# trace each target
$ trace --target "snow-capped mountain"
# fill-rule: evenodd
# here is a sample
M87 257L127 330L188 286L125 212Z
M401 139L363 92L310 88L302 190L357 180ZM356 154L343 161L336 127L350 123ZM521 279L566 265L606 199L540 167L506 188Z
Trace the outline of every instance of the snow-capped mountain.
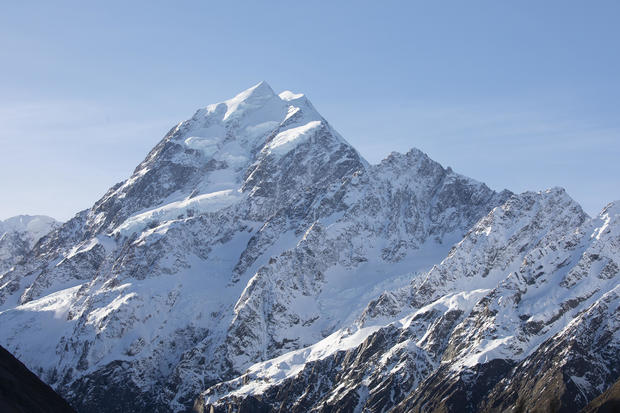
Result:
M438 385L491 396L493 407L511 403L532 376L494 390L494 386L518 373L510 372L548 346L550 350L565 337L583 337L584 347L593 334L612 335L604 352L594 351L601 373L595 379L575 374L586 405L616 374L611 354L617 343L617 324L594 325L599 314L618 314L616 296L619 255L617 208L610 205L599 218L591 219L561 189L515 195L507 191L498 192L441 166L419 150L390 155L378 165L369 165L314 108L304 95L287 92L277 94L264 81L227 101L198 110L193 117L173 127L127 180L112 187L99 201L39 241L14 268L0 276L0 342L81 411L180 411L190 409L262 408L287 411L328 410L333 411L411 409L433 402ZM501 362L481 383L473 372ZM445 405L458 401L443 396L435 402ZM570 369L554 364L558 375ZM479 400L470 405L482 409Z
M54 229L60 226L61 223L50 217L41 215L37 216L19 215L0 222L0 274L6 272L18 262L22 260L25 256L42 237L46 235Z

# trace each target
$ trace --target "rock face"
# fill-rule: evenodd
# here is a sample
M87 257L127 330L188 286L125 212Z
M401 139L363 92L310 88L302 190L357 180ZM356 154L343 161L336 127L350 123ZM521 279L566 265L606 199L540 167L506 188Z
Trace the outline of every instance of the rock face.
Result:
M127 180L112 187L91 209L85 210L38 242L14 268L0 276L0 341L81 411L166 411L238 409L242 411L375 411L423 409L430 404L446 410L466 404L469 411L523 402L515 394L531 384L532 374L504 385L502 381L519 374L519 363L534 363L541 345L564 362L548 369L568 405L583 406L615 380L616 323L595 324L605 314L618 318L616 292L619 257L617 209L613 204L592 220L560 189L515 195L507 191L498 193L435 162L418 150L390 155L378 165L369 165L320 115L304 96L287 92L276 95L264 81L229 100L206 107L172 129ZM578 375L596 366L597 378ZM564 349L576 356L568 363ZM578 345L567 341L582 337Z
M38 412L61 413L73 413L74 411L66 402L47 385L40 380L37 376L30 371L18 360L7 351L0 346L0 411L7 413L21 413Z
M0 274L8 271L16 264L24 259L28 253L38 241L54 229L58 228L61 223L50 217L38 215L40 216L19 215L0 222Z
M519 411L577 411L614 383L620 375L620 288L617 277L620 254L620 207L611 203L595 219L589 219L562 189L553 189L545 192L516 195L481 219L438 265L414 278L410 286L383 294L369 304L357 322L314 345L310 350L302 350L253 366L239 378L213 386L203 393L197 404L220 412L232 407L241 409L249 396L266 404L269 411L436 411L503 412L515 407ZM355 337L355 345L346 342L348 337Z

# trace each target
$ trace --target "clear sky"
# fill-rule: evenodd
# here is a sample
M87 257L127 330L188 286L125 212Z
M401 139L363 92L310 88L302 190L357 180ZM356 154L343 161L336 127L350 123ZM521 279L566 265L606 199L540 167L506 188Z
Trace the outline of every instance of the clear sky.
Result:
M90 205L115 183L128 177L134 168L173 125L191 116L196 109L228 98L264 79L278 92L285 89L305 93L329 122L373 164L391 152L417 147L442 164L484 182L494 189L535 190L562 185L591 215L620 196L620 1L401 1L368 2L352 1L250 1L46 2L3 1L0 26L0 220L19 213L46 214L64 220Z

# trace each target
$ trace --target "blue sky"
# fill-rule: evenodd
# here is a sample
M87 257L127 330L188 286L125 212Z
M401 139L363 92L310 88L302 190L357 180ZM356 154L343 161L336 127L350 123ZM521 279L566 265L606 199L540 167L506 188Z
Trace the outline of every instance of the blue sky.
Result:
M156 2L4 2L0 21L0 220L19 213L46 214L65 220L89 206L113 184L124 179L174 124L191 116L196 109L230 97L264 79L277 91L288 89L307 94L319 111L372 163L380 161L387 153L418 147L443 164L498 189L507 188L518 192L562 185L592 215L608 202L620 198L620 26L620 2L547 1L359 2Z

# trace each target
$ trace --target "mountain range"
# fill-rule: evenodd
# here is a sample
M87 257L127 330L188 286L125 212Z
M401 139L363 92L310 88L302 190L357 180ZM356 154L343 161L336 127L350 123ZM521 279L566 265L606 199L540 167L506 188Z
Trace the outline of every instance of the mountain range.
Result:
M100 200L62 225L49 220L47 230L4 248L6 232L0 240L0 343L80 411L321 412L413 412L578 411L611 387L620 378L620 202L613 202L592 218L561 188L515 194L507 190L495 191L436 162L416 148L405 154L393 153L377 165L370 165L316 110L305 96L287 91L277 94L263 81L227 101L207 106L173 127L126 180L111 187Z

